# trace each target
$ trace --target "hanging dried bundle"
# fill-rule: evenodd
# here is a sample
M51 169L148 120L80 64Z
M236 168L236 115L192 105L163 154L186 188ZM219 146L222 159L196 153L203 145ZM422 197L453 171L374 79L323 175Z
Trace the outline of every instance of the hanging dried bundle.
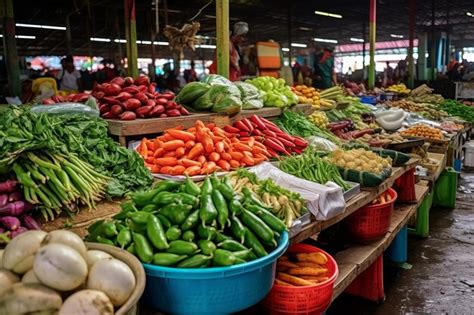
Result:
M166 26L163 32L165 37L168 39L170 48L173 50L180 51L182 54L183 48L188 47L195 51L195 45L200 43L202 39L195 37L200 28L200 23L194 21L190 23L192 24L185 23L181 29L171 26Z

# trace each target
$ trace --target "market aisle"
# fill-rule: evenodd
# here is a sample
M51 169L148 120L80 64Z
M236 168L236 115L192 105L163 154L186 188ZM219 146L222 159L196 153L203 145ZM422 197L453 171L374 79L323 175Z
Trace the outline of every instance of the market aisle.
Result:
M345 296L338 299L329 310L328 314L368 314L381 315L422 313L439 314L474 314L474 194L458 193L456 210L432 208L430 214L430 238L422 239L409 237L409 261L413 266L411 270L401 270L390 267L385 278L385 286L386 302L380 305L362 300ZM470 174L469 178L474 184L474 174Z

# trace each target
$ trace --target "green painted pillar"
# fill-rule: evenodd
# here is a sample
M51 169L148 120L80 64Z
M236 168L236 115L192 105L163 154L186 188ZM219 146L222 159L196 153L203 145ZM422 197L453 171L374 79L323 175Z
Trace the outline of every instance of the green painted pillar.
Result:
M373 89L375 85L375 54L376 32L376 0L370 0L369 17L369 29L370 57L369 69L368 78L368 85L369 89Z
M21 87L20 76L19 61L17 51L15 33L15 26L13 8L13 0L0 0L0 17L2 21L3 37L3 44L5 51L6 63L6 67L8 80L9 92L11 96L21 96Z
M129 76L136 77L138 76L138 63L137 42L136 26L135 7L135 0L124 0L125 24L125 32L126 37L127 63L128 67L127 72Z
M229 48L229 0L217 0L216 3L216 23L217 45L216 49L217 61L217 73L229 79L229 67L230 63Z
M414 79L415 67L413 54L414 52L414 44L415 30L416 8L416 0L409 0L409 37L408 60L408 87L413 90L414 86Z

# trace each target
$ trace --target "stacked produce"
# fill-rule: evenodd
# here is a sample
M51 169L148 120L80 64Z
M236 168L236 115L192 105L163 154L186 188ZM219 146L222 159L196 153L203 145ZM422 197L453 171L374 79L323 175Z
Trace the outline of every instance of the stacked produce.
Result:
M266 255L277 246L277 239L286 229L285 224L271 213L248 188L243 190L243 195L236 194L230 184L228 178L206 177L200 187L188 178L184 183L165 180L160 182L150 191L130 194L132 201L122 204L122 211L111 220L99 222L90 227L87 239L119 246L134 254L144 263L152 263L156 265L184 268L195 268L215 266L228 266L247 262Z
M74 103L83 103L87 101L90 97L90 94L86 93L72 93L65 96L57 95L55 95L49 98L42 100L42 104L46 105L50 105L60 103L65 103L69 102Z
M197 120L194 127L185 131L178 128L166 130L164 134L153 140L143 139L137 150L144 160L147 167L154 173L173 175L185 175L189 176L210 174L218 170L226 171L244 166L252 166L268 159L271 155L263 144L257 141L249 135L237 138L235 134L231 134L212 124L205 125L202 121Z
M254 110L262 108L264 106L261 91L253 85L249 83L243 82L235 82L234 84L239 88L241 95L242 105L242 109L249 110Z
M283 158L279 163L278 167L283 171L289 174L324 185L330 180L340 186L344 191L348 190L351 186L343 180L336 166L330 163L317 155L315 150L311 149L308 149L300 155L295 155Z
M308 116L308 119L315 124L318 128L325 129L329 123L329 120L325 112L320 111L316 111L314 112Z
M412 101L418 103L422 103L437 104L441 103L445 100L444 99L441 95L437 94L432 94L433 90L433 89L429 88L426 84L423 84L412 90L409 97L407 97L407 100Z
M343 107L349 104L349 102L345 99L344 94L344 89L340 86L336 86L326 89L320 92L320 109L323 110L330 110L336 108L340 103Z
M379 155L371 151L361 148L357 149L353 149L345 151L340 149L334 151L328 158L329 161L334 164L343 169L348 169L355 170L361 172L368 172L373 173L379 175L386 169L391 167L392 163L391 158L383 158Z
M126 192L150 187L152 180L151 174L145 167L143 161L137 153L119 145L106 135L108 131L107 122L99 118L95 118L82 115L66 115L58 115L36 114L25 108L12 106L5 110L0 117L0 138L4 140L0 152L0 173L9 172L4 166L11 165L16 158L30 151L39 151L43 154L47 153L68 155L77 154L79 159L90 164L95 171L109 177L106 189L106 194L111 197L123 196Z
M265 106L274 107L284 107L294 105L298 103L298 97L292 91L290 87L286 85L283 78L277 79L273 77L265 76L260 77L253 78L245 81L253 85L262 91L262 98Z
M413 112L417 113L426 118L433 120L441 120L448 116L446 112L437 108L433 105L424 103L416 103L411 101L403 100L397 101L391 101L384 103L389 107L397 107L404 110L409 112Z
M30 229L35 230L40 228L39 224L28 214L33 206L24 199L18 180L9 179L0 183L0 244L2 241L6 241Z
M28 231L17 237L8 244L0 257L0 264L4 267L0 271L0 314L56 314L60 315L81 314L112 314L122 306L129 298L137 285L137 281L131 268L121 260L114 258L106 252L98 250L87 250L86 245L77 234L64 230L56 230L48 234L42 231Z
M419 137L427 138L428 139L441 140L443 139L443 135L441 131L439 129L430 127L428 125L422 124L418 124L416 125L411 127L400 132L400 134L404 136Z
M386 133L382 132L384 133L374 134L365 134L365 135L358 139L362 141L373 147L384 147L390 144L395 143L401 143L405 141L405 137L404 139L399 133Z
M335 122L328 124L327 128L334 134L340 138L344 140L350 140L359 138L367 134L372 134L376 131L372 128L368 128L361 130L357 130L355 125L350 119L346 119L346 120Z
M385 191L374 199L371 203L373 205L379 205L384 204L391 201L393 199L388 191Z
M230 182L235 192L240 193L245 190L249 190L255 193L257 198L266 206L278 217L283 220L288 228L291 228L293 224L293 220L300 217L300 216L308 211L305 206L305 202L299 193L289 191L278 185L271 179L259 180L255 174L245 169L238 169L236 172L232 173Z
M291 88L294 94L295 93L298 97L300 105L301 104L311 104L314 109L320 109L320 95L318 91L313 87L308 87L305 85L297 85L293 87L291 87Z
M440 124L439 128L442 130L452 133L458 132L464 128L464 125L456 123L452 121L444 121Z
M445 112L454 117L457 117L462 119L467 122L474 123L474 107L469 106L454 100L447 100L445 101L439 105L439 109L440 109Z
M308 145L307 141L296 135L291 136L289 133L282 130L274 123L262 117L255 115L253 115L248 118L243 119L234 123L233 126L225 126L224 130L228 133L236 137L240 137L240 141L251 136L255 136L256 142L262 143L271 157L276 157L280 154L288 155L292 153L301 153Z
M405 95L410 93L411 91L411 90L407 88L405 84L401 83L399 84L392 85L385 89L388 92L392 92L400 94L405 94Z
M328 280L328 270L327 266L328 260L327 256L321 252L314 252L312 253L306 253L286 254L278 259L275 284L283 286L311 286Z

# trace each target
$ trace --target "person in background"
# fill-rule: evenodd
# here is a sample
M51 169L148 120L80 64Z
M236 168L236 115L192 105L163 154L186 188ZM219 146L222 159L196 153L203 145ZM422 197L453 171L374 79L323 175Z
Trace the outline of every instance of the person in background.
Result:
M386 87L390 86L394 84L394 70L390 65L390 64L387 60L386 64L386 68L384 69L384 73L383 86L387 86Z
M324 89L329 88L337 84L337 76L334 67L334 59L333 52L331 47L326 47L316 54L315 59L314 69L315 75L315 80L314 84L316 88Z
M68 56L61 61L63 68L58 73L56 77L59 83L60 90L71 91L78 91L82 92L83 90L82 88L81 75L79 71L75 69L72 56Z
M183 75L186 82L187 83L191 82L198 81L197 76L197 74L195 70L195 62L193 61L191 61L190 65L190 69L185 69Z

